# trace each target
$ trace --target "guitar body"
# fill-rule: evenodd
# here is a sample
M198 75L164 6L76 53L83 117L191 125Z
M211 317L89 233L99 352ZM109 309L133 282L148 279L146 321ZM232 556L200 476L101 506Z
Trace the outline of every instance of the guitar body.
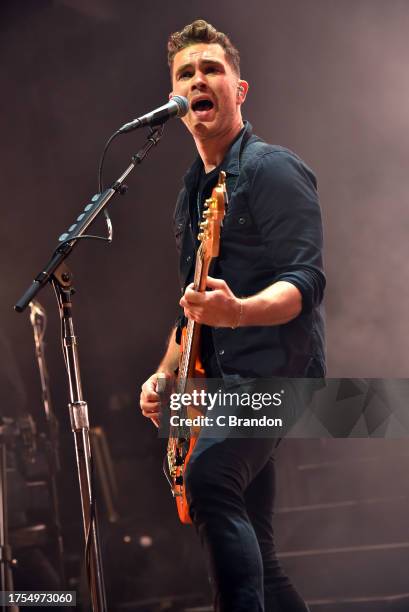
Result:
M193 285L196 291L205 292L210 261L219 255L220 233L220 227L224 217L227 198L225 179L225 173L221 171L219 177L218 183L212 192L212 196L205 203L204 219L200 225L201 231L198 238L201 243L196 256L194 281ZM165 461L167 465L165 473L170 484L172 493L176 501L178 515L183 524L192 524L186 495L185 484L185 473L200 433L200 427L180 427L171 425ZM196 381L194 386L197 390L198 382L205 375L200 359L200 325L189 319L187 326L182 331L181 351L175 391L180 394L193 391L192 380ZM189 406L180 408L179 416L183 418L193 418L204 415L196 406Z
M200 432L201 427L190 427L190 435L187 440L183 438L183 434L173 438L169 438L168 447L168 454L170 445L172 448L172 453L177 456L178 444L180 445L181 440L186 440L181 443L187 445L187 451L182 464L176 465L173 494L175 498L179 519L184 524L191 524L192 521L190 517L189 508L186 496L185 481L184 475L188 465ZM196 358L192 374L192 378L196 381L205 377L204 370L199 357ZM186 410L186 416L193 419L203 414L200 410L192 406L188 406ZM184 351L186 346L186 328L182 329L181 348L181 355ZM186 387L185 391L194 390ZM179 447L179 455L181 450Z
M174 494L176 502L177 510L180 521L184 524L192 524L188 502L186 496L186 491L184 483L184 473L187 468L189 462L197 440L197 437L191 437L189 441L189 446L188 451L182 466L178 466L176 472L176 480L182 484L176 484L174 490Z

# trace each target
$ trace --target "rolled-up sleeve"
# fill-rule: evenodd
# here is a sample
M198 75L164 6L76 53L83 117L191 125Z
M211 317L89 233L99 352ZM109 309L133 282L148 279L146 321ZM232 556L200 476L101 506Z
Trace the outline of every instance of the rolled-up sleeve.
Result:
M312 172L297 156L286 150L267 152L259 159L252 175L249 206L253 219L259 230L266 250L266 255L275 271L274 282L282 280L289 282L298 288L302 296L302 313L309 312L322 301L326 282L323 270L322 252L323 242L322 222L315 177Z

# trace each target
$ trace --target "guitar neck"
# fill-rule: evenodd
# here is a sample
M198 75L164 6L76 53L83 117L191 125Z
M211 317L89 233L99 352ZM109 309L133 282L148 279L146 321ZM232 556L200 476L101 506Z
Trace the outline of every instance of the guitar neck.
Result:
M194 370L196 359L199 354L200 332L201 325L192 320L189 320L186 329L186 333L184 347L180 358L178 380L184 388L177 391L183 393L185 388L186 380L194 375Z
M201 325L190 318L187 324L183 350L180 358L178 379L182 388L179 392L183 393L186 381L189 377L193 378L196 360L199 355L200 347L200 333ZM203 258L201 249L199 248L196 259L194 281L193 285L195 290L201 292L205 292L210 261Z
M201 242L196 255L194 280L193 284L195 291L204 292L206 288L209 269L211 261L219 255L220 235L220 228L225 212L225 207L227 200L226 182L226 174L221 170L218 183L212 192L212 197L207 199L204 204L203 221L200 225L201 230L198 237ZM177 386L179 392L183 394L187 379L194 376L196 360L199 355L200 345L200 324L189 319L186 329L179 365L179 370Z

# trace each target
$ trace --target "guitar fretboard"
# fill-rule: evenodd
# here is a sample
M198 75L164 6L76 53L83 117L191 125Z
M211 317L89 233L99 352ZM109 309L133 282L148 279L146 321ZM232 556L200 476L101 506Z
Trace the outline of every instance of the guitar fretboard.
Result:
M186 392L187 380L193 371L193 367L197 356L193 350L194 338L195 334L199 333L200 324L189 318L186 328L183 350L180 360L178 376L176 384L176 393L180 395ZM197 253L194 280L194 289L198 291L205 283L207 276L207 272L203 265L203 253L200 245ZM181 406L180 411L180 417L187 417L187 406ZM176 428L171 427L171 436L172 430L180 432L180 427Z

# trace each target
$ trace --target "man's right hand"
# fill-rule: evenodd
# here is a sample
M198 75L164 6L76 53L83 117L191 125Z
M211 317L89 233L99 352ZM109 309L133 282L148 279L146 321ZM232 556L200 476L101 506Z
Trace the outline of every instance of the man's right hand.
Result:
M140 406L142 413L145 417L150 418L156 427L159 427L160 423L161 409L161 397L158 392L158 376L164 374L160 372L157 372L150 376L142 386L140 397ZM173 377L169 374L165 374L167 381L168 381Z

